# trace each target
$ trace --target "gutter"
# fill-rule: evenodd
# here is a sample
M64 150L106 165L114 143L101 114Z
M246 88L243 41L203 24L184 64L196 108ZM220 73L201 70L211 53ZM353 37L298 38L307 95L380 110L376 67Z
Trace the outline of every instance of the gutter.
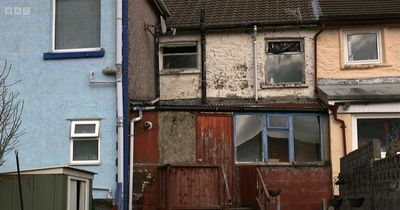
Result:
M220 31L221 30L230 30L228 29L237 30L244 30L248 31L248 28L252 28L255 25L264 30L265 29L269 29L273 30L280 29L298 29L300 28L305 29L309 28L311 29L319 26L317 21L312 20L310 21L303 21L303 25L300 26L297 22L298 21L279 22L271 23L253 22L243 23L232 23L214 24L210 24L206 25L207 29L211 31L212 30ZM175 28L180 31L189 31L198 29L198 25L194 24L182 25L177 25L169 24L171 28L172 27Z
M318 90L318 80L317 82L318 76L317 78L318 72L317 52L318 46L317 48L318 40L318 36L322 33L324 29L324 25L323 24L321 28L314 36L314 93L321 101L325 106L327 106L332 113L335 120L338 124L339 122L342 133L342 139L343 143L344 155L348 154L347 153L346 138L346 125L344 120L338 118L337 115L337 111L339 106L337 104L333 105L330 105L319 95Z

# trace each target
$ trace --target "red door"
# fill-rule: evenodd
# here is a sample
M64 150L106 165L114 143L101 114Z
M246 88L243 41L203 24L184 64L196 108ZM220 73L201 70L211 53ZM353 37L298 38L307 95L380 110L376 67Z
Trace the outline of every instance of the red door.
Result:
M233 181L234 173L233 130L233 119L232 115L226 114L198 114L196 117L196 157L198 163L209 164L217 164L223 166L227 175L228 184L231 192L231 197L234 198L233 191L235 188Z

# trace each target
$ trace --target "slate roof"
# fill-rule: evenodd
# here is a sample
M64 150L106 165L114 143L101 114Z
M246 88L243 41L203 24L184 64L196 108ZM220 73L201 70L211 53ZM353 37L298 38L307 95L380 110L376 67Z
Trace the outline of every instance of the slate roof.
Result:
M321 20L346 20L369 19L381 19L400 18L400 0L319 0L319 5L322 12Z
M205 23L207 28L221 28L244 27L251 26L255 24L259 26L268 25L276 26L277 25L303 25L317 23L318 10L313 10L313 3L317 0L163 0L171 13L171 17L167 21L168 27L183 28L189 28L193 29L199 27L201 8L205 7Z

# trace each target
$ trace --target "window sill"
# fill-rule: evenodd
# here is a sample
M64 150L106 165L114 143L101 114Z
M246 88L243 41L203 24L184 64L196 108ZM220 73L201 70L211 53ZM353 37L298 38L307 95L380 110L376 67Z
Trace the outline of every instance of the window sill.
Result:
M165 70L167 69L163 69L160 71L160 75L172 75L189 74L199 74L201 73L199 69L171 69Z
M342 69L340 70L360 70L367 69L380 68L391 67L394 65L384 64L346 64L340 68Z
M100 165L100 161L81 161L77 162L70 162L70 164L68 165L75 166L91 166L89 165L95 166Z
M276 84L262 84L260 85L261 89L273 89L290 88L308 88L308 85L304 83L278 83Z
M105 53L105 51L102 47L100 50L93 51L77 52L51 52L43 53L43 59L46 60L68 59L85 58L95 58L104 57Z

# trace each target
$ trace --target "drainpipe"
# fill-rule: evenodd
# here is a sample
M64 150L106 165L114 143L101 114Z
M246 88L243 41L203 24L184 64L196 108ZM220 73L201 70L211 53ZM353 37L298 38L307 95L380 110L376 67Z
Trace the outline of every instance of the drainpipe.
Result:
M258 102L258 87L257 64L257 31L257 27L258 26L254 25L253 40L253 51L254 61L253 59L254 67L254 85L255 97L255 101Z
M205 64L206 60L206 51L205 47L206 43L205 30L206 29L205 24L205 9L201 7L200 29L201 39L201 89L202 93L201 94L201 98L202 104L206 104L207 102L207 94L206 87L207 89L206 74L206 68Z
M123 105L123 98L122 75L122 0L117 0L116 3L116 52L115 56L116 62L116 66L118 70L116 74L116 85L117 107L117 152L117 192L120 192L116 195L118 208L120 210L124 209L123 208L123 204L124 192L123 188L124 184L124 168L123 164L124 158L124 138Z
M342 139L343 143L344 155L348 154L347 153L346 138L346 129L345 131L346 126L345 121L341 119L340 120L337 116L338 105L330 105L325 102L325 101L321 99L321 100L331 111L336 122L340 123L341 124L340 127L342 131ZM315 68L314 77L314 92L319 99L320 97L320 95L318 93L318 87L317 76L318 72L317 59L317 51L318 47L317 46L318 36L322 33L324 29L324 25L323 24L321 28L314 36L314 70Z
M133 203L132 199L133 195L133 175L134 155L134 132L135 122L142 120L143 116L143 111L153 110L156 108L153 106L151 107L135 107L134 106L133 111L138 111L138 117L134 118L130 121L130 149L129 178L129 196L128 209L131 210L133 209ZM149 104L153 104L159 101L159 98L149 102L151 103Z
M346 128L345 121L341 119L340 120L337 116L338 105L334 104L336 105L328 105L329 108L332 112L334 118L336 122L340 123L341 125L340 127L342 131L342 137L343 143L344 155L348 154L347 153L346 139L345 128Z
M134 118L130 121L130 155L129 174L129 205L128 209L133 209L132 201L133 189L133 172L134 154L134 130L135 122L137 122L141 120L143 116L142 113L142 109L141 109L139 110L138 111L138 117Z

